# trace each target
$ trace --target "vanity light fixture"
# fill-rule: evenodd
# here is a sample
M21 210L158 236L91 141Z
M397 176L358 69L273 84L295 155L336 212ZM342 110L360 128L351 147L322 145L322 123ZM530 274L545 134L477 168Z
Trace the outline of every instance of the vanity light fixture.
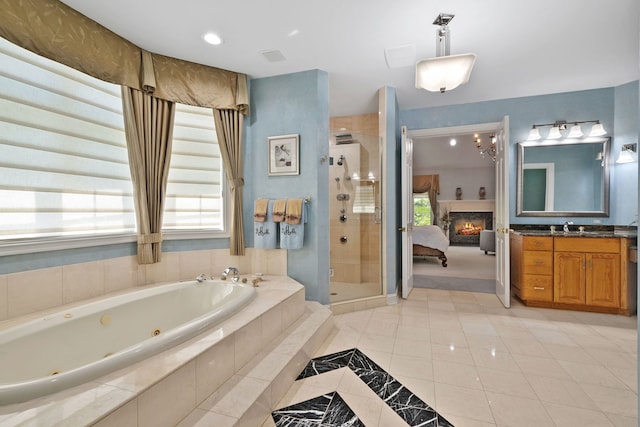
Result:
M563 137L562 131L566 130L568 122L573 124L566 138L580 138L584 136L584 134L580 125L586 123L594 123L588 136L593 137L605 135L606 132L602 124L597 120L592 120L569 122L563 120L559 120L553 123L543 124L534 124L529 132L527 140L532 141L542 139L542 138L539 128L549 126L551 127L548 134L547 139L558 139Z
M418 61L416 65L415 86L430 91L443 93L448 90L452 90L460 85L468 82L472 70L476 59L476 54L470 54L450 55L450 47L448 23L452 20L455 15L442 13L434 20L433 24L439 26L436 32L436 49L437 57Z
M621 149L618 159L617 158L616 163L630 163L635 161L635 154L637 150L637 146L636 142L631 144L624 144Z

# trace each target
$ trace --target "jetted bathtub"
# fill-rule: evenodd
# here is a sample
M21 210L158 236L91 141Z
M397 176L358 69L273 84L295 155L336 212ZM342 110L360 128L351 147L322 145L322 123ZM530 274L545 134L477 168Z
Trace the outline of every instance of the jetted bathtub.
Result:
M205 280L174 283L118 295L65 310L0 331L0 405L22 402L84 383L139 361L182 342L215 325L248 304L255 295L255 289L249 284L218 280Z

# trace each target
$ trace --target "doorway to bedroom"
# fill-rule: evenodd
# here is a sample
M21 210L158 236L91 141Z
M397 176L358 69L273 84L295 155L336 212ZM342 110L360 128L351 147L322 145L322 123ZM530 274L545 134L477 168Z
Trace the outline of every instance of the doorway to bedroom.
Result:
M494 229L495 183L496 170L494 161L487 153L483 156L480 149L490 143L492 135L487 132L442 135L422 138L413 136L414 244L413 261L414 287L494 293L496 278L496 256L491 247L486 251L480 247L480 233ZM424 209L425 199L429 201L428 209ZM425 241L421 234L427 234L429 240ZM425 222L426 210L429 216Z

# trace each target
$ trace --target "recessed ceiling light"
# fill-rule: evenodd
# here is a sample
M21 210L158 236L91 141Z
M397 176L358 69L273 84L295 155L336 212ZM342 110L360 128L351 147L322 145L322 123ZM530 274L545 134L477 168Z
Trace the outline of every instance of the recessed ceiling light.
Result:
M454 146L458 143L457 142L455 138L452 138L449 142L450 146Z
M222 44L222 40L221 37L214 33L208 33L203 36L203 37L206 42L213 45L218 45Z

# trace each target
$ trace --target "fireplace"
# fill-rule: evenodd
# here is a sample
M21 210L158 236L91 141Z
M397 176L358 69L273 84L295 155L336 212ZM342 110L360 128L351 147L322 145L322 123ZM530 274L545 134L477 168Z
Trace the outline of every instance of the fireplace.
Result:
M451 223L449 229L449 233L450 245L455 246L479 246L480 238L480 231L485 230L491 230L493 226L493 212L450 212Z

